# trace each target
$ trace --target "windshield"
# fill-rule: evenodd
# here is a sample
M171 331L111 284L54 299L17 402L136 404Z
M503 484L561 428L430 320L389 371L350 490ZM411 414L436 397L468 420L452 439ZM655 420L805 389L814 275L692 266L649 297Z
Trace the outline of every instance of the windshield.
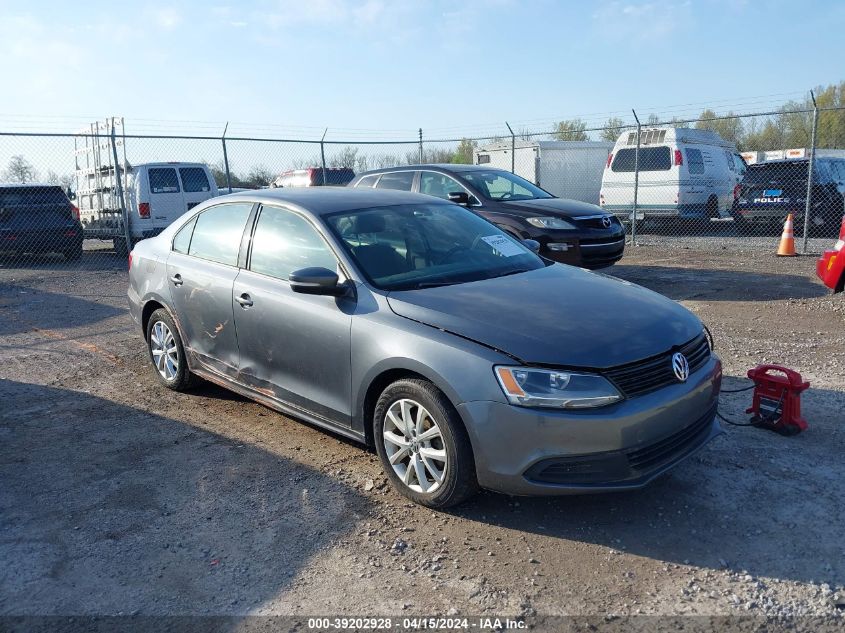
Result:
M461 177L471 185L476 188L481 195L490 199L503 201L512 200L545 199L554 197L552 195L526 180L513 174L499 170L480 171L474 170L470 171L459 172Z
M528 249L518 240L509 236L476 214L453 205L421 203L370 208L343 212L324 217L326 223L359 267L376 287L386 290L407 290L474 281L542 268L545 262Z

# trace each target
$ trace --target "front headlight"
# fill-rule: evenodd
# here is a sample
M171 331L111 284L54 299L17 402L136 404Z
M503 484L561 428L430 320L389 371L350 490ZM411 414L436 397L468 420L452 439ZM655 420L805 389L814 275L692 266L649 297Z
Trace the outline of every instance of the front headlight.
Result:
M533 217L527 218L527 222L534 226L539 228L558 229L577 229L574 225L560 218L554 217Z
M495 372L501 388L511 404L530 407L545 407L571 409L584 409L605 406L622 400L622 396L608 380L597 375L523 367L496 366Z

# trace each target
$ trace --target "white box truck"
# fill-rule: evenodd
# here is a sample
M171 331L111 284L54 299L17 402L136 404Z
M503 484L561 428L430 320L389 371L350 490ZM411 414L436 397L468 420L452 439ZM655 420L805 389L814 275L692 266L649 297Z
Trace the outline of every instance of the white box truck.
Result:
M207 165L193 162L152 162L132 165L127 161L122 119L116 118L94 123L75 139L76 185L76 201L85 238L112 240L118 254L127 254L135 242L158 234L184 213L200 203L219 194L215 181ZM128 231L124 221L124 212L128 222ZM114 145L111 134L115 130ZM126 243L127 232L130 244Z
M557 197L577 200L598 205L603 169L614 144L610 142L582 141L515 141L513 153L510 141L494 144L478 149L475 154L475 163L510 171L534 183Z

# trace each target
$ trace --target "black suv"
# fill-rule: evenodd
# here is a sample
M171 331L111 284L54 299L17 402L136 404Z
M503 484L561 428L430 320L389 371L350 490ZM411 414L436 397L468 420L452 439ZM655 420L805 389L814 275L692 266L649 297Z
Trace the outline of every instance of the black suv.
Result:
M780 230L787 214L793 213L797 233L802 230L805 211L809 159L789 159L771 161L750 165L742 181L734 203L734 217L738 223L748 225L768 225L776 231ZM843 207L845 188L845 159L829 158L817 158L814 162L809 233L823 237L835 237L838 233L845 208Z
M610 266L622 257L625 243L625 231L618 219L595 205L573 200L557 198L521 177L502 170L470 165L432 164L379 169L360 174L347 186L354 187L370 187L418 192L453 201L469 208L517 238L535 240L540 243L540 254L552 260L594 269Z
M76 260L82 255L83 230L79 220L79 212L59 185L0 184L0 252L19 254L56 252L61 253L69 260Z

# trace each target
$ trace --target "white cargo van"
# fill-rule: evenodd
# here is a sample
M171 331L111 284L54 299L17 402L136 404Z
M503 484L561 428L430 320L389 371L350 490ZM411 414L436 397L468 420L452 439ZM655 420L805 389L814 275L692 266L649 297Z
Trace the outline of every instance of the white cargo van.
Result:
M600 141L522 141L515 141L513 148L510 141L488 145L475 151L475 164L511 171L537 185L557 197L571 199L594 204L598 204L603 168L614 145L610 142Z
M94 123L74 137L76 199L85 238L112 240L118 254L126 254L138 240L157 235L182 214L196 205L220 194L208 165L192 162L150 162L133 165L126 158L126 138L123 134L123 119L114 117ZM123 212L125 207L128 220L128 232L132 243L127 248Z
M668 218L707 220L730 219L733 202L746 168L745 163L733 144L723 139L714 131L683 128L650 128L642 130L638 162L639 184L637 199L637 218L653 219ZM600 206L628 221L633 210L635 175L635 155L637 143L637 132L624 132L617 141L605 165L600 195Z

